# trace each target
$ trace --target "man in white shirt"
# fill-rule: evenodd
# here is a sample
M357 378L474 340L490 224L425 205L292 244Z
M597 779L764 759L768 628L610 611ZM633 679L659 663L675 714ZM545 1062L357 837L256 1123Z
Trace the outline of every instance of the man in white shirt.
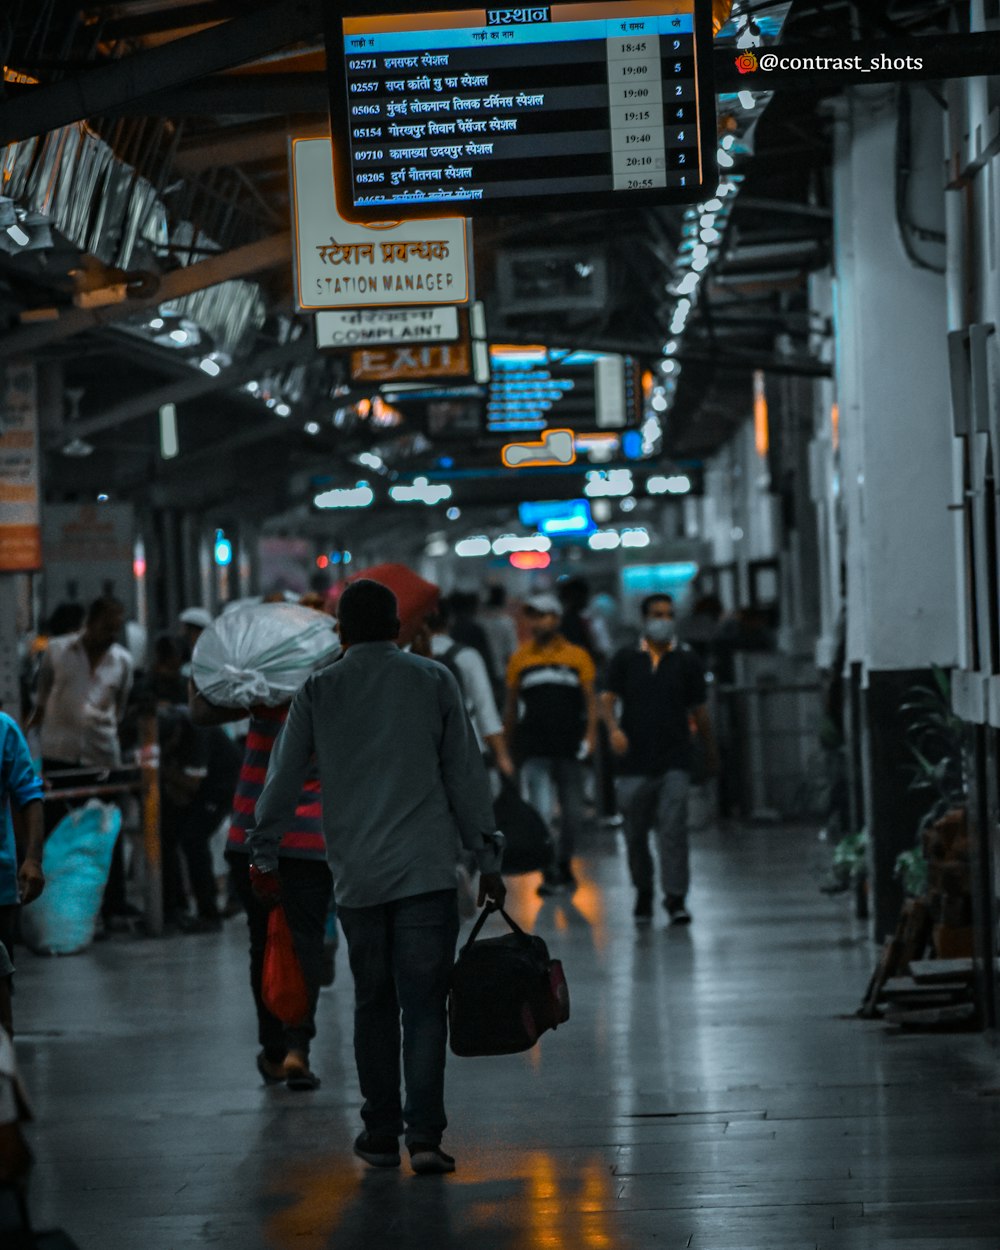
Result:
M116 641L124 626L125 614L121 602L106 596L91 603L82 632L51 640L41 662L35 709L30 723L40 728L40 741L45 767L111 769L122 765L117 726L123 718L133 678L133 662L127 649Z
M449 634L450 606L446 599L442 599L437 609L427 620L430 636L430 656L450 667L458 680L481 751L490 753L494 764L503 776L513 779L515 771L503 732L503 724L497 707L485 662L474 648L456 642Z
M89 784L122 764L118 727L124 716L133 679L133 662L129 651L117 641L125 624L124 606L116 599L107 595L90 604L82 632L51 640L40 665L35 707L28 725L39 728L43 775L65 770L91 770L91 775L82 772L72 780L79 785ZM130 915L125 896L124 870L118 841L102 909L104 917ZM48 801L45 806L47 833L67 812L66 804Z

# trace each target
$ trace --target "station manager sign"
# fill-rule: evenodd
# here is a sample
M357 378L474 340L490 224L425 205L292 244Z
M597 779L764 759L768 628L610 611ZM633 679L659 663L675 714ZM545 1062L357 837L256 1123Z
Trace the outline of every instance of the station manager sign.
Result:
M466 303L469 298L469 250L466 219L454 217L363 225L346 221L337 211L334 188L331 139L293 139L291 150L291 174L295 224L293 261L298 305L302 311L339 308L359 308Z

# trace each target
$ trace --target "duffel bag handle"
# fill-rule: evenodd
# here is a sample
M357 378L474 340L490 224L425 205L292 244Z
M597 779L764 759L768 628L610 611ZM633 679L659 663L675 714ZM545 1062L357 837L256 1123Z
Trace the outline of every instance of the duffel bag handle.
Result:
M464 951L473 944L491 913L498 912L505 920L511 929L525 941L529 940L528 936L510 916L502 906L488 902L484 906L463 948Z

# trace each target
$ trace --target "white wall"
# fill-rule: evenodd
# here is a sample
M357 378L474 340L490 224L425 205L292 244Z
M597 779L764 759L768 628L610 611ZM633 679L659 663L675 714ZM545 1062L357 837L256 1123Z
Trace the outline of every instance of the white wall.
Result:
M895 670L951 663L957 654L956 571L948 506L952 501L952 446L946 339L946 296L944 277L914 267L903 251L895 217L896 91L880 87L852 91L838 120L834 164L836 304L838 354L836 370L841 419L841 471L847 535L848 661L860 661L868 669ZM939 164L936 180L921 182L918 208L934 210L933 196L942 197ZM920 135L925 165L927 133ZM922 112L914 125L927 127Z

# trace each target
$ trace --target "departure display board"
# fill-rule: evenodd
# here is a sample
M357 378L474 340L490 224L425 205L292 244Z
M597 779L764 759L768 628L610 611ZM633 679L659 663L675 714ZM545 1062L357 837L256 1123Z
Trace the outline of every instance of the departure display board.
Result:
M569 428L578 433L616 430L638 425L641 409L638 365L634 357L580 350L559 350L539 346L525 347L493 345L490 350L491 377L486 406L486 433L508 437L528 431L542 432L548 428Z
M699 201L716 186L714 92L711 79L711 0L627 0L503 8L427 10L386 14L384 0L370 11L330 1L327 39L337 204L343 217L363 222L440 215L450 207L462 215Z

